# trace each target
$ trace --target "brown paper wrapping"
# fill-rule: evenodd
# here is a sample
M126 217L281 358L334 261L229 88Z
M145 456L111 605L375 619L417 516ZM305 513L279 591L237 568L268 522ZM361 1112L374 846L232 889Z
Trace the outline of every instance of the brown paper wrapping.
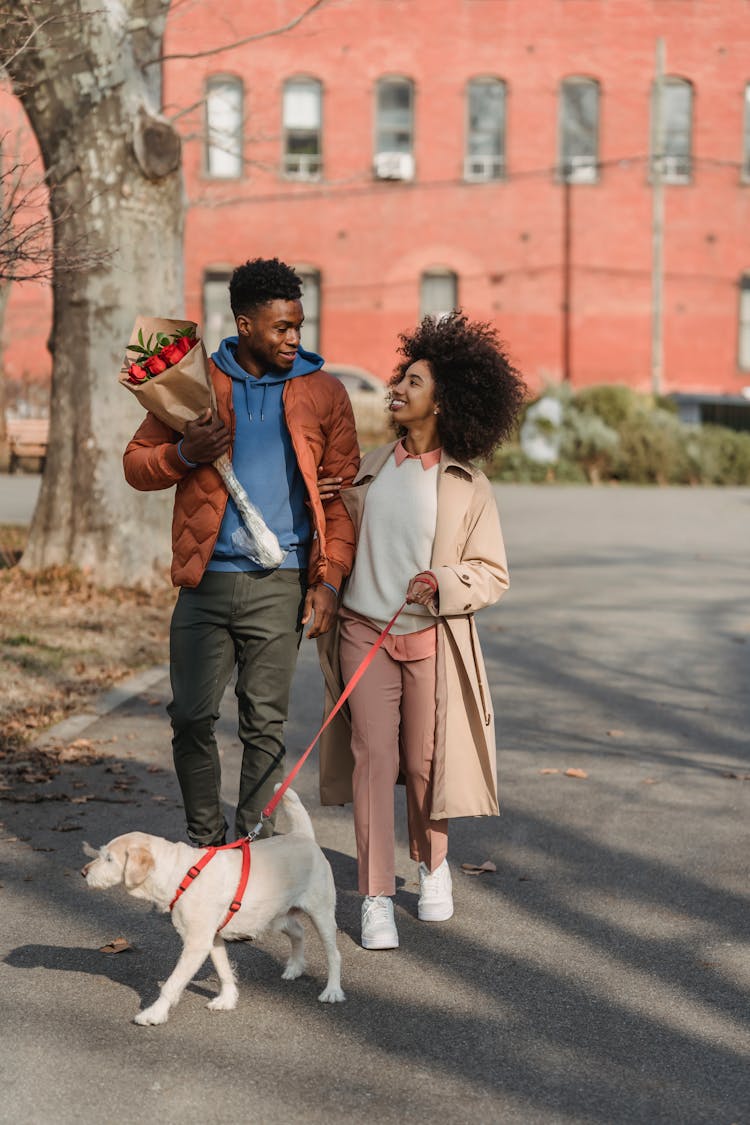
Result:
M203 342L199 342L174 366L140 384L136 385L128 381L126 364L119 376L119 382L137 397L143 407L178 432L184 432L186 422L193 420L209 407L215 408L213 389L209 379L207 358ZM141 330L145 341L150 336L160 331L173 337L180 330L191 327L197 331L196 322L184 320L137 316L128 344L138 344L138 334Z
M175 365L137 385L128 381L127 368L131 360L127 359L118 381L136 396L143 407L176 431L183 433L187 422L196 418L209 407L215 411L216 405L213 388L209 375L204 342L200 341ZM225 454L213 463L238 508L248 535L245 542L237 545L239 550L265 567L272 569L280 565L285 556L276 536L266 525L259 510L252 504L234 472L230 458ZM128 345L137 343L140 330L145 341L158 331L171 337L185 328L192 327L197 335L197 325L192 321L139 316L135 322Z

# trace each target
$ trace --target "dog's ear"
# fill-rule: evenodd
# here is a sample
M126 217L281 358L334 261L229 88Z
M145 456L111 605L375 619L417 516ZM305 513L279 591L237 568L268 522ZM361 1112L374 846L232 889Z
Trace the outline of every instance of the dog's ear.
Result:
M154 860L149 848L142 846L128 847L126 854L126 859L123 877L125 887L129 890L135 888L143 883L154 866Z
M91 846L88 842L84 841L82 845L82 849L85 855L90 858L94 859L99 857L99 851Z

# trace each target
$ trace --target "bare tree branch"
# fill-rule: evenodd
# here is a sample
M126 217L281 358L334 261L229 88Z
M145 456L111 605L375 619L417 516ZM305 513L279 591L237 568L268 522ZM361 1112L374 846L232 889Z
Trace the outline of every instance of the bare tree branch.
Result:
M197 59L222 54L250 43L286 33L296 27L316 10L323 6L328 0L316 0L303 12L284 25L279 27L245 37L230 44L193 53L178 53L163 55L144 65L148 66L177 59Z
M53 273L53 248L56 229L71 217L73 209L69 206L53 216L48 203L48 185L35 160L8 159L5 152L7 136L0 137L0 283L51 280ZM58 246L58 266L64 271L76 271L91 268L107 260L109 254L92 250L91 246L80 240L62 249ZM90 201L82 200L80 206L86 206Z

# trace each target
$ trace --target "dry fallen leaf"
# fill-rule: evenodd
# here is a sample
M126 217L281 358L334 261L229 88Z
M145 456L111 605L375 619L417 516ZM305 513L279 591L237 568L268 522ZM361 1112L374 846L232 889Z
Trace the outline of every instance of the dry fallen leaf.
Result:
M544 775L551 774L559 774L560 770L556 768L542 768L539 772Z
M578 779L587 779L588 775L586 771L578 768L570 768L564 771L566 776Z
M109 942L100 948L100 952L111 954L119 953L133 948L126 938L121 936Z
M486 873L494 873L497 869L495 864L488 860L479 865L475 865L470 863L462 863L461 870L468 875L477 876Z

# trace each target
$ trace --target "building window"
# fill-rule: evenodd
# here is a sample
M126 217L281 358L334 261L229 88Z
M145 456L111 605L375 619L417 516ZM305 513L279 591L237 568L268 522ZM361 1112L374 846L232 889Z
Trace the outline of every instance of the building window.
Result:
M692 128L692 105L693 93L691 84L686 80L675 77L665 77L662 82L660 122L657 124L656 103L658 88L654 88L652 99L652 161L661 157L661 172L664 182L677 184L690 182L692 169L691 144ZM655 132L660 125L661 143Z
M303 180L318 180L322 171L322 93L320 81L309 78L294 78L285 82L283 92L284 168L284 173L287 177Z
M598 147L600 90L598 81L585 78L574 77L563 80L560 90L560 138L559 142L561 177L571 183L593 183L598 181Z
M750 273L742 274L739 287L739 327L738 350L738 366L743 371L750 371Z
M450 314L457 306L457 275L448 269L436 268L424 272L421 277L420 298L420 318L429 315L440 319Z
M320 341L320 302L321 288L319 271L311 267L303 265L295 267L295 271L301 279L303 284L302 300L304 313L304 321L301 334L301 346L306 350L319 353Z
M208 80L206 92L206 171L209 176L219 178L239 178L242 172L243 126L243 85L240 79L229 77L215 77Z
M468 121L466 153L464 163L464 178L468 181L485 181L503 179L505 170L505 145L506 87L503 81L492 78L481 78L470 81L467 88L467 107Z
M750 83L745 86L744 105L744 120L743 143L742 166L742 178L746 181L750 181Z
M236 323L230 307L229 290L231 270L205 270L203 282L203 338L206 349L209 355L215 350L223 339L237 334Z
M377 85L376 100L375 175L380 179L410 180L414 177L413 134L413 83L407 78L394 77L380 80Z

